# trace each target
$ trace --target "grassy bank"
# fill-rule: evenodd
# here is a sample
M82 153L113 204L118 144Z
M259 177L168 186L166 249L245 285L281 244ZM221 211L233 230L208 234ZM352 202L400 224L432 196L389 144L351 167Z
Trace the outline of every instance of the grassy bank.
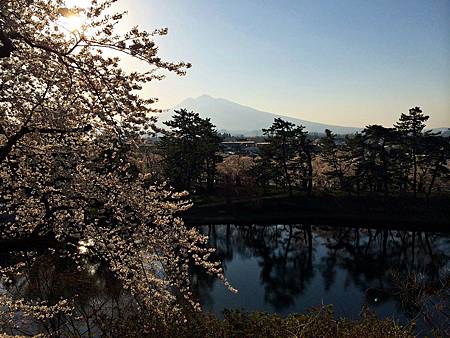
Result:
M226 311L223 319L218 319L214 316L202 315L192 318L184 325L173 327L167 334L172 337L294 337L374 337L399 337L413 337L414 326L403 327L391 319L380 320L365 312L359 320L334 319L331 306L325 306L306 314L294 314L284 318L277 315L254 312L248 314L238 311Z
M291 197L279 195L278 196L258 197L228 201L215 197L215 199L208 198L198 199L193 208L184 215L187 224L254 223L297 223L328 224L383 227L382 226L442 231L450 231L450 196L445 195L433 196L428 201L425 197L401 196L365 196L329 195L324 194L312 196L299 195Z

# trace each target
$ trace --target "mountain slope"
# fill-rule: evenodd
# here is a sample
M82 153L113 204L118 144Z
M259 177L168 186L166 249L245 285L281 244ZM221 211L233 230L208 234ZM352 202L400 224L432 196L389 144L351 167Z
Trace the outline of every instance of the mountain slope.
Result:
M195 99L189 98L183 101L171 110L163 113L159 117L160 123L169 120L173 114L173 110L185 108L199 113L201 117L206 117L210 118L212 123L216 125L219 131L225 131L237 135L244 135L248 136L261 135L262 133L261 129L270 127L276 117L280 117L292 123L304 125L309 132L323 133L325 129L329 129L338 134L347 134L354 133L361 130L362 128L347 127L323 124L275 114L261 111L220 98L213 98L207 95L203 95Z

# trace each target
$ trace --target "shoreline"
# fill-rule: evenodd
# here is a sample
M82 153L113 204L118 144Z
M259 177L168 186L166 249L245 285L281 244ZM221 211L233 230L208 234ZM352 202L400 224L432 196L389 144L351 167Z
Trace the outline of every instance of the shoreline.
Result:
M396 197L387 199L379 198L360 198L344 196L282 197L277 196L272 198L240 200L229 203L196 204L189 210L182 214L185 223L192 226L196 225L239 224L245 225L254 224L277 224L282 223L291 224L300 223L316 225L351 226L363 228L385 228L403 230L419 231L450 232L450 200L446 197L434 199L426 203L421 199L413 201L409 198L400 198Z

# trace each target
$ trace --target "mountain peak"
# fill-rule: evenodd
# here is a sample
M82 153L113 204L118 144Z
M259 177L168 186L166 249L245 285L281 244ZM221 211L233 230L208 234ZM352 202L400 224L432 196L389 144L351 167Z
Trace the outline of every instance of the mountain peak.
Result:
M210 118L212 123L215 124L219 131L226 131L238 135L245 135L250 136L262 134L262 129L267 128L272 124L275 118L279 117L287 121L300 125L304 125L309 132L324 133L324 129L329 129L338 134L347 134L354 133L361 130L361 128L345 127L312 122L304 120L261 111L247 106L242 105L226 99L218 98L205 94L195 98L187 98L172 109L185 109L199 113L202 118ZM159 119L162 122L170 120L173 114L173 110L162 114Z
M215 99L213 97L207 94L204 94L196 98L196 100L204 100L206 99L211 100Z

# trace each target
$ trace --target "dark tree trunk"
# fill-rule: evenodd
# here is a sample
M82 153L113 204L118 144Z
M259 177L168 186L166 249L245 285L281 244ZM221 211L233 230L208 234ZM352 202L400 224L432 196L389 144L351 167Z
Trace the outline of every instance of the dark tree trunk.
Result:
M414 149L413 156L413 185L414 197L416 197L417 193L417 165L416 152Z
M439 160L436 160L432 176L430 183L428 187L427 194L427 199L428 201L430 194L431 196L432 189L434 185L436 179L439 171L439 165L441 158L437 159Z
M289 196L292 197L293 195L292 184L290 178L289 171L288 173L287 158L286 143L284 139L283 141L282 147L283 151L283 168L287 185L288 185Z
M308 195L311 195L313 190L313 172L312 157L309 151L307 151L306 154L307 154L308 176L308 185L307 187Z

